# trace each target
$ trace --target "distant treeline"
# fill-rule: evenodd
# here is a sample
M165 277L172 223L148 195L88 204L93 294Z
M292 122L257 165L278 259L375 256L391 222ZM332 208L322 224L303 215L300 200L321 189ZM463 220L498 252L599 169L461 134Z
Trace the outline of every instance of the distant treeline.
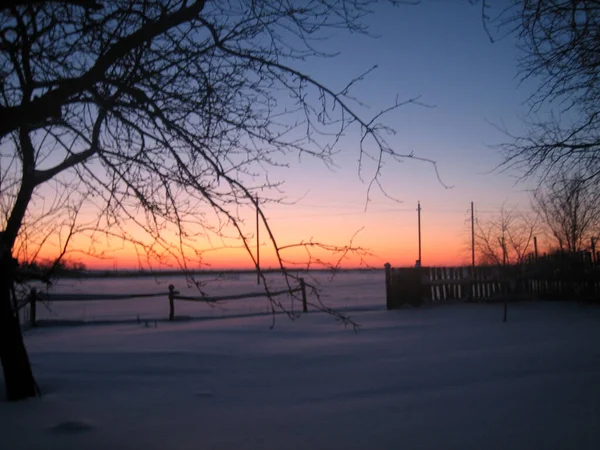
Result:
M78 273L74 275L92 278L116 278L139 277L170 276L184 276L188 275L199 276L212 276L247 275L256 274L256 269L233 269L221 270L217 269L203 270L186 270L175 269L173 270L88 270L83 273ZM338 269L335 271L344 272L370 272L384 269L374 268L351 268L349 269ZM311 269L307 270L291 269L287 272L294 272L303 273L307 272L322 273L330 272L332 269ZM275 273L282 273L281 269L261 269L261 272L266 274Z
M41 278L51 276L80 276L88 272L85 264L79 261L59 260L55 261L47 260L43 260L38 262L23 263L19 263L18 269L20 274L26 276L24 277Z
M119 270L108 270L88 269L82 262L61 262L55 265L45 262L39 263L21 264L20 269L29 273L50 274L50 276L55 276L65 278L121 278L183 276L201 276L228 277L234 275L243 275L256 274L256 269L224 269L184 270L179 269L153 270L142 269L130 270L123 269ZM350 268L346 269L335 269L339 272L368 272L382 270L378 268ZM310 272L318 273L331 272L331 269L289 269L289 272L305 273ZM275 273L282 273L281 269L261 269L261 272L266 274Z

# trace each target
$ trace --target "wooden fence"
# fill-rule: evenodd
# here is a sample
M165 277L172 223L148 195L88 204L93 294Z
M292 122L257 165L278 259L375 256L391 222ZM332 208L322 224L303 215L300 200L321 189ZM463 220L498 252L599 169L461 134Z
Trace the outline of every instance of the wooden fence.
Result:
M448 300L486 300L501 296L504 291L504 285L498 272L495 267L476 267L474 271L472 267L429 267L407 268L392 268L390 264L385 264L386 278L386 303L387 309L393 309L407 304L416 306L426 302L434 302Z
M184 296L179 294L175 289L173 285L169 285L169 320L174 320L175 314L174 307L175 303L174 300L190 301L195 302L215 303L220 301L262 297L274 297L286 294L292 294L300 291L302 295L303 313L308 311L307 305L306 288L304 278L299 278L300 286L294 289L287 289L273 292L264 290L259 292L220 296L215 296L211 297L205 296Z
M488 301L514 299L538 299L600 301L600 267L582 269L571 266L546 266L538 264L525 264L517 266L435 267L393 268L387 263L385 267L386 281L386 309L394 309L408 304L414 306L448 300L479 301Z
M304 279L300 278L298 287L294 289L289 289L271 292L266 290L258 292L219 296L185 296L176 291L174 285L169 285L169 292L153 293L115 294L66 294L58 293L48 294L42 293L33 288L25 300L19 305L19 309L29 305L29 310L28 325L35 328L38 324L37 317L37 302L73 302L92 301L125 300L139 298L164 297L168 299L169 307L169 321L175 320L175 300L211 303L215 303L227 300L235 300L260 297L274 297L286 294L292 294L300 292L302 296L303 313L308 311L306 288Z

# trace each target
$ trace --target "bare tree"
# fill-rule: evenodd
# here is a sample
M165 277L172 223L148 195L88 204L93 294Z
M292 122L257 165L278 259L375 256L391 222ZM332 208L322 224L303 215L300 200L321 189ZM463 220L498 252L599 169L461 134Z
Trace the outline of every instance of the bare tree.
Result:
M523 79L539 83L539 87L529 98L531 110L528 133L523 136L511 135L511 142L501 147L505 155L504 167L521 169L525 177L538 175L542 179L585 169L581 173L584 179L597 179L600 174L600 3L596 0L520 0L513 2L500 19L504 27L518 36L523 51L520 63Z
M282 253L288 245L280 247L263 212L263 204L277 200L278 183L268 179L269 168L288 164L288 157L302 155L330 163L340 138L352 127L360 131L359 161L372 160L371 186L378 186L377 177L386 157L395 160L414 156L397 154L384 139L389 130L380 120L387 111L418 100L396 101L387 109L363 119L361 105L351 94L360 76L334 91L298 68L307 58L333 56L316 49L331 29L365 33L361 20L375 1L359 0L296 2L234 0L222 2L203 0L123 0L112 2L67 1L23 1L0 10L0 127L3 216L1 220L0 351L8 400L16 400L35 395L36 388L17 320L11 306L11 289L16 269L15 256L31 241L25 233L36 220L35 198L47 198L46 188L56 182L68 205L82 205L86 217L72 216L67 234L86 233L91 241L117 239L129 241L146 258L187 268L203 262L198 240L236 236L258 269L240 211L246 206L257 209L281 268L285 269ZM343 254L357 249L346 247Z
M584 181L581 175L570 177L563 175L553 181L548 182L534 192L533 199L534 208L538 213L547 232L554 240L559 250L571 252L576 252L586 249L592 238L596 237L600 229L600 193L594 184Z
M477 217L475 224L475 249L481 264L496 265L518 265L523 263L527 257L533 250L533 239L538 228L538 222L532 215L520 211L515 208L507 210L503 205L498 214L484 219Z

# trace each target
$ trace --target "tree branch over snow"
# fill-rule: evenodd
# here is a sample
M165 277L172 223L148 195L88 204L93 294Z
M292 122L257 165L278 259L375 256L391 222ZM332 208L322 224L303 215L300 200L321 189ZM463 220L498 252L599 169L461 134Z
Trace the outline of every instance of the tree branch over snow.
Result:
M369 33L363 21L377 2L373 0L310 1L299 7L292 2L235 0L231 1L143 0L99 2L59 0L47 2L25 1L0 10L0 136L2 143L0 158L2 246L17 256L41 254L40 248L55 246L64 256L75 241L88 243L81 250L93 256L106 257L105 248L132 246L140 264L176 267L185 271L206 266L205 249L235 245L244 249L255 268L260 269L246 215L257 210L260 221L267 231L267 241L291 291L295 279L288 269L294 263L283 254L295 244L281 246L265 212L269 205L281 203L282 181L273 180L272 170L283 168L303 154L331 166L344 138L354 129L360 133L356 143L359 177L368 158L375 165L368 191L375 186L385 190L379 181L382 165L409 159L425 161L436 169L435 162L393 148L385 139L394 130L386 121L389 114L406 105L423 105L417 96L404 101L397 98L373 115L354 93L359 83L367 82L364 75L353 78L340 90L333 89L304 70L306 60L331 57L317 45L332 32ZM359 246L321 243L299 239L298 247L307 250L307 267L328 263L314 253L317 248L334 253L334 269L350 254L366 255ZM10 318L10 284L2 285L0 317L12 323L5 328L20 333ZM272 309L286 311L286 306L270 296ZM60 210L69 211L66 221L53 224ZM321 309L351 324L350 319L321 305ZM54 187L55 201L50 201L46 190ZM17 396L30 396L31 385ZM8 267L13 260L0 261Z

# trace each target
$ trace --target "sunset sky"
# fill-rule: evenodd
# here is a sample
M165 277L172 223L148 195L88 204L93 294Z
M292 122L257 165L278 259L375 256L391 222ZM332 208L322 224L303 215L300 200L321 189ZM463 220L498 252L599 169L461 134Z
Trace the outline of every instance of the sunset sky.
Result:
M332 171L318 164L301 164L281 173L288 198L298 200L294 206L268 209L275 231L290 240L309 239L345 244L358 229L354 244L369 248L376 256L369 261L376 266L388 261L395 265L413 265L417 257L417 201L422 203L422 257L424 265L459 264L468 260L470 201L474 202L478 216L496 214L502 206L527 208L529 204L528 184L517 182L516 174L493 172L502 159L493 146L508 139L495 126L504 126L514 133L522 132L522 120L526 114L527 85L519 86L517 63L518 52L514 40L508 38L491 43L482 25L480 8L465 1L442 1L426 0L417 6L381 7L370 19L371 29L382 37L368 40L361 36L333 40L327 45L342 52L340 56L311 67L311 73L335 87L342 86L349 77L377 64L379 68L361 84L357 94L376 111L390 104L397 93L401 99L421 95L421 102L435 107L406 106L388 116L387 121L398 133L389 139L396 151L436 160L443 183L453 187L447 190L437 179L433 167L426 162L410 161L385 166L381 180L389 195L403 203L397 203L374 190L365 212L368 174L362 183L357 176L357 142L351 142L337 160L339 168Z
M398 132L387 139L395 151L437 161L441 183L431 163L414 160L386 164L381 175L381 182L391 199L374 189L367 204L367 191L373 168L366 166L362 181L358 175L358 135L346 135L332 170L319 161L293 159L291 168L271 171L270 178L284 181L283 194L288 205L265 205L265 211L280 245L311 241L344 246L354 237L353 244L373 253L367 260L370 265L381 268L388 261L396 266L413 265L417 257L417 201L422 207L423 265L455 265L469 261L469 227L470 201L474 202L477 216L496 214L502 206L526 208L529 203L528 184L517 182L517 174L493 171L503 159L493 145L509 140L496 128L501 125L516 134L523 132L522 124L527 112L525 101L532 88L531 83L519 84L517 63L518 50L512 37L491 42L483 27L480 7L465 0L423 0L420 5L380 5L367 20L376 38L341 33L319 44L323 50L341 52L336 58L312 60L301 68L335 91L375 64L379 67L356 86L355 95L370 107L367 116L389 106L398 94L400 100L421 96L420 101L429 106L407 105L387 115L384 122ZM252 267L251 261L240 248L205 253L204 262L213 268ZM94 260L74 255L93 268L128 268L137 266L137 257L127 248L110 250L108 259ZM263 267L274 266L274 260L263 229L260 239ZM247 210L248 230L253 228L253 211ZM303 261L301 254L290 252L289 260ZM348 259L344 264L348 267L359 265L358 259ZM205 249L220 243L198 243Z

